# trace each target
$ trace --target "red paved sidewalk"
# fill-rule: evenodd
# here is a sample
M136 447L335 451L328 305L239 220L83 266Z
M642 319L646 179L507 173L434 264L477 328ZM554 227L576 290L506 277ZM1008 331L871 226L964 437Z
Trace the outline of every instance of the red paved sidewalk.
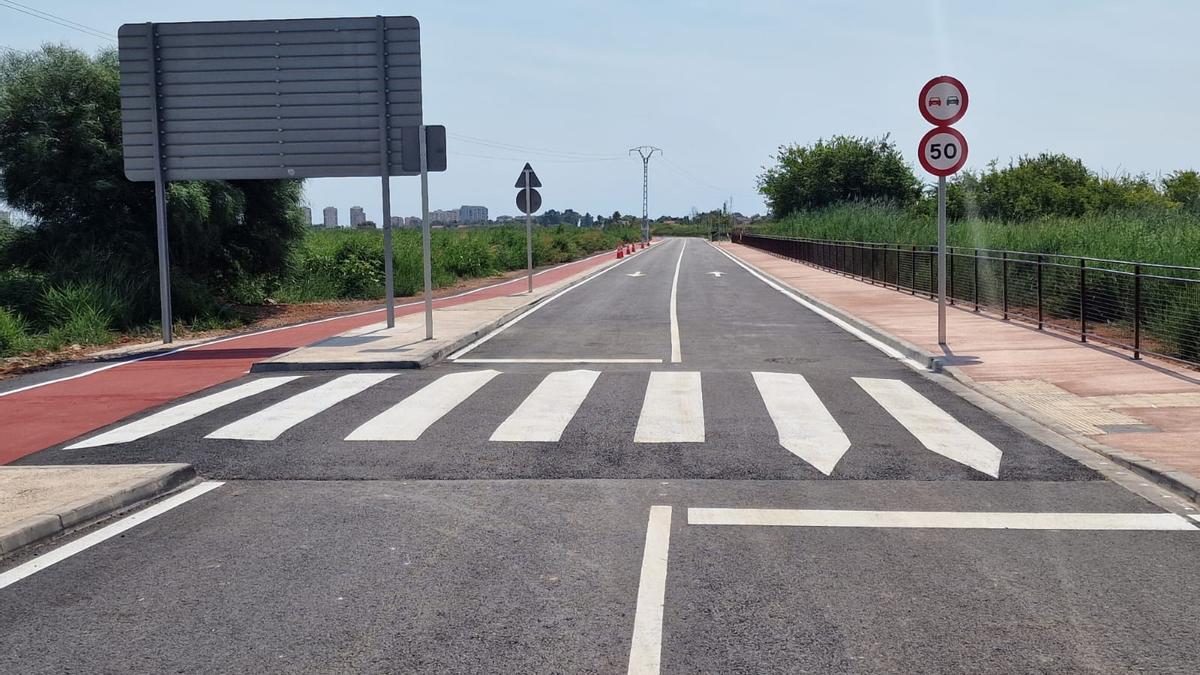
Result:
M1127 353L1081 342L1073 338L957 308L947 311L949 350L944 352L937 342L936 303L770 255L762 251L737 244L721 244L724 250L804 293L872 325L931 354L947 354L947 362L982 391L1056 427L1115 450L1128 452L1200 478L1200 372L1155 359L1132 360Z
M203 343L161 355L123 363L86 375L0 395L0 466L115 422L135 413L243 376L255 362L382 320L383 309ZM435 300L435 307L447 307L523 291L528 281L522 276L495 285ZM614 253L605 253L552 268L535 275L535 286L546 286L608 262ZM418 302L396 308L397 316L422 312L424 303Z

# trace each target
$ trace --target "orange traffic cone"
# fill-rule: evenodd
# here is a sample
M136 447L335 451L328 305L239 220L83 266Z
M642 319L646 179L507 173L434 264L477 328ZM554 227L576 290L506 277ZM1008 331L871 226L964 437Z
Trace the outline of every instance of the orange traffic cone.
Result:
M616 255L616 259L620 259L624 257L624 248L622 247L618 247Z

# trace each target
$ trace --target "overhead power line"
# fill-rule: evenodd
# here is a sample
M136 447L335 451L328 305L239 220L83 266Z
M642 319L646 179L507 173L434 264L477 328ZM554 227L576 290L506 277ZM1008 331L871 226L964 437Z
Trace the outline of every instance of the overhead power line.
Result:
M545 157L536 158L538 162L575 164L576 163L592 163L616 161L625 159L624 157L587 159L581 159ZM493 160L509 162L523 162L529 159L526 157L519 157L513 156L503 157L491 155L485 155L449 150L449 154L459 156Z
M452 133L447 133L449 137L471 144L501 150L529 153L553 157L560 157L569 159L590 160L609 160L624 159L624 156L613 154L604 154L529 147L476 137Z
M24 14L96 37L116 42L116 38L110 33L81 24L51 13L22 4L13 0L0 0L0 5Z

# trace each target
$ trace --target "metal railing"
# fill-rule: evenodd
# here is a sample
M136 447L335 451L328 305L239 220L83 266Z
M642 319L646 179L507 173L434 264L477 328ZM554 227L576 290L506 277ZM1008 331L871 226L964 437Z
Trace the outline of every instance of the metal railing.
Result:
M1132 351L1135 359L1148 354L1192 365L1200 365L1200 268L1141 263L1062 255L950 247L947 262L947 297L950 304L1060 332ZM780 256L910 294L937 297L937 247L805 239L735 232L734 241Z

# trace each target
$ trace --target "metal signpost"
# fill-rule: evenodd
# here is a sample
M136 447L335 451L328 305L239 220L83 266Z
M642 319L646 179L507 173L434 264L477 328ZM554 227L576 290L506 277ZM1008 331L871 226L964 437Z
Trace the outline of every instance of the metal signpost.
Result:
M964 85L958 80L949 76L940 76L932 79L924 85L919 95L918 105L922 116L936 126L925 134L919 144L918 157L923 169L938 177L938 200L937 215L938 237L938 342L943 346L947 345L946 322L947 228L946 223L946 177L955 173L964 166L968 153L967 141L962 134L950 126L962 118L968 107L968 94Z
M521 189L516 198L516 206L525 214L527 241L527 264L528 292L533 293L532 235L532 224L531 217L533 213L540 209L542 201L540 194L535 188L543 187L530 164L526 163L514 187Z
M427 335L433 337L427 187L427 172L446 170L446 128L423 125L419 25L415 17L373 17L350 18L125 24L118 33L125 175L130 180L155 182L163 341L172 340L166 183L181 180L258 180L381 175L388 326L394 325L389 176L422 175L422 187Z

